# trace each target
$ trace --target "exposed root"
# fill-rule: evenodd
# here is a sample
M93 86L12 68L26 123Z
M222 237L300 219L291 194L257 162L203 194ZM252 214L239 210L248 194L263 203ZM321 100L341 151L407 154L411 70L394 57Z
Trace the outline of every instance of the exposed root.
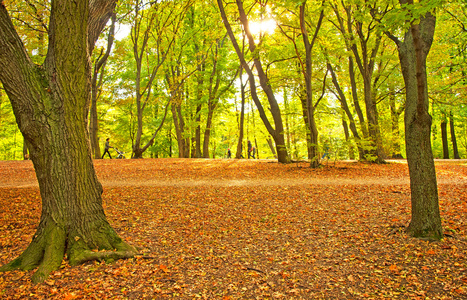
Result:
M32 277L32 283L38 283L43 282L49 275L52 271L57 270L60 266L64 256L65 250L65 231L58 226L54 226L51 230L47 236L48 241L45 246L44 253L41 264L40 264L38 269Z
M134 257L136 253L132 251L112 251L96 252L88 250L80 252L79 256L73 258L72 260L70 258L70 264L76 265L81 264L88 261L94 261L92 260L111 262L115 260L122 259L130 258ZM73 264L71 262L73 261Z
M0 268L1 272L16 270L30 270L39 267L32 277L32 283L40 283L47 279L51 272L59 268L64 258L65 252L68 254L70 265L74 266L85 262L94 260L110 262L116 260L134 257L138 253L136 249L119 238L116 232L112 229L108 223L103 223L98 233L94 236L91 234L84 238L67 232L52 221L37 232L27 249L17 258Z

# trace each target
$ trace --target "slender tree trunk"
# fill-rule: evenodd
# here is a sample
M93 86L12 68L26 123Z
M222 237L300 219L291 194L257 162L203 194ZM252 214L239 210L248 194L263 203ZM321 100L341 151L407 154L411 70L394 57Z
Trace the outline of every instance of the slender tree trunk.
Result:
M195 123L196 124L195 131L195 135L194 152L192 155L196 158L201 158L201 124L201 113L202 105L200 104L196 106L196 110Z
M206 128L204 133L203 146L203 157L205 158L209 158L209 143L211 135L211 131L213 116L214 110L213 106L210 102L208 105L208 114L206 122Z
M455 133L454 119L451 111L450 114L450 119L449 117L450 123L450 130L451 138L453 149L453 153L454 159L460 159L459 151L458 150L457 141Z
M364 139L368 138L368 131L366 127L366 123L363 112L361 108L360 103L358 98L357 85L355 75L353 58L349 55L349 75L351 83L351 85L352 97L355 110L357 114L360 126L363 136Z
M239 131L239 135L236 152L235 159L239 159L243 157L242 153L243 149L244 124L245 112L245 104L246 100L245 91L245 86L243 82L243 78L242 76L243 72L243 68L244 67L240 66L240 77L241 99L241 110L240 114Z
M309 116L307 108L307 101L305 88L304 90L303 87L299 87L301 88L300 101L302 110L302 114L305 127L307 129L306 132L307 153L307 157L310 161L311 160L313 156L312 151L312 141L311 134L310 129L309 131L310 125Z
M319 19L317 23L313 38L310 42L305 20L306 4L306 0L305 0L300 7L300 28L305 49L305 58L304 75L306 98L306 105L310 136L310 147L309 151L310 157L310 167L315 168L319 166L319 152L318 129L315 120L315 111L317 103L313 103L311 79L312 71L312 51L314 43L322 23L324 16L324 10L321 11Z
M403 106L399 109L396 108L396 100L395 95L393 90L392 90L389 97L389 101L391 113L391 118L392 140L392 153L391 157L396 159L401 158L403 158L401 149L400 140L399 119L400 115L403 111Z
M435 168L431 145L430 135L432 119L428 111L429 104L426 68L426 59L432 44L435 29L436 17L428 12L417 24L412 24L402 41L389 34L389 37L395 41L398 47L400 61L406 89L405 127L406 135L406 148L410 179L412 214L412 218L407 231L413 236L422 238L440 240L443 236L439 207L437 184ZM400 2L405 4L404 0Z
M277 159L277 153L276 155L275 148L273 142L273 140L269 137L267 140L268 145L275 159L276 157Z
M287 90L288 89L284 88L283 94L285 113L285 129L287 145L287 150L288 148L290 152L291 150L292 145L291 142L291 132L289 124L290 114L290 109L288 101L288 97ZM293 154L291 154L291 159L294 159Z
M0 268L0 271L19 269L27 270L39 267L32 278L33 282L40 282L46 279L50 272L59 268L66 253L71 265L75 265L89 260L98 259L131 257L136 253L135 249L122 241L106 220L102 204L102 187L98 180L93 166L87 126L90 98L90 75L89 55L99 34L109 18L115 6L115 1L92 2L93 6L89 7L89 1L52 1L49 31L49 50L43 66L39 67L31 62L12 24L4 5L0 6L0 79L10 99L20 130L30 146L30 155L35 168L42 200L42 213L39 225L28 248L16 259ZM93 252L92 249L105 249L111 251Z
M441 132L443 151L443 159L449 159L448 137L447 128L447 121L445 117L445 115L441 121L441 127L440 125L441 130Z

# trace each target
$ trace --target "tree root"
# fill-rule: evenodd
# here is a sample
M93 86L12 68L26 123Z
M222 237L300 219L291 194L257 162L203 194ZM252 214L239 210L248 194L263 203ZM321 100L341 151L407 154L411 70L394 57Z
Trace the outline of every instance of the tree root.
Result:
M30 270L39 267L32 277L32 283L40 283L47 279L51 272L59 268L66 253L67 253L70 265L74 266L85 262L94 260L110 262L116 260L134 257L138 253L136 249L120 239L117 234L108 223L104 223L97 234L81 237L70 232L66 233L64 229L60 227L54 222L50 222L46 225L40 224L37 232L27 249L18 257L9 263L0 268L0 272L16 270Z
M84 250L86 251L81 252L79 256L73 258L73 264L70 258L70 265L78 265L90 261L95 261L93 260L111 262L115 260L122 259L131 258L135 256L135 252L129 251L112 251L96 252L88 250Z

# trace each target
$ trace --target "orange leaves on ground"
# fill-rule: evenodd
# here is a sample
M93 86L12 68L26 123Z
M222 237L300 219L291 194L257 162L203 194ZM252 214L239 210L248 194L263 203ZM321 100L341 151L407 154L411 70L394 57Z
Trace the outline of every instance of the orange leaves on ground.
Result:
M181 299L377 299L391 298L412 299L461 299L467 297L467 241L466 166L461 164L437 164L442 218L447 236L442 242L430 243L408 237L403 231L410 221L410 191L407 165L399 163L380 165L353 163L329 163L321 168L311 170L306 163L284 165L265 161L184 159L146 159L142 160L99 160L94 163L104 189L103 202L109 221L122 238L140 249L140 255L133 259L117 261L111 264L92 262L72 268L65 263L44 284L32 285L30 281L31 272L14 272L0 273L0 299L158 299L162 298ZM0 197L0 263L6 263L21 253L27 246L39 221L41 208L39 192L31 162L0 162Z

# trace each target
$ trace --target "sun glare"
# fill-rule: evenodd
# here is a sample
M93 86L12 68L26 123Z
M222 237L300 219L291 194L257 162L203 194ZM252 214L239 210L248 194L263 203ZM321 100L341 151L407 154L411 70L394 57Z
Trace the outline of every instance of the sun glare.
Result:
M277 26L275 20L271 19L264 19L266 20L258 21L253 21L249 23L249 27L252 34L254 35L265 34L263 33L271 34L274 32Z

